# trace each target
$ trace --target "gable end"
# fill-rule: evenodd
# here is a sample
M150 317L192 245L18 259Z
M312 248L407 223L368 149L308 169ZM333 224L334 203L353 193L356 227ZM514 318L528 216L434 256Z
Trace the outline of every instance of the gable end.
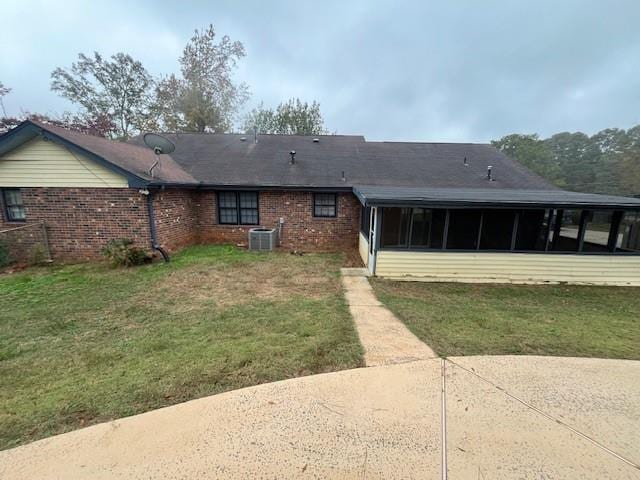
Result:
M38 136L28 141L16 148L0 156L0 187L81 187L104 188L121 188L129 186L128 178L112 171L83 155L73 151L61 145Z

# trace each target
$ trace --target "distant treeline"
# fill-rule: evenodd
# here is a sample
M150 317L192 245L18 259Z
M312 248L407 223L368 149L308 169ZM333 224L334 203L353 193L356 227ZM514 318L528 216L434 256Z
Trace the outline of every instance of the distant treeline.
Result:
M491 143L500 150L558 186L570 190L582 192L614 194L629 196L640 196L640 125L627 130L615 128L603 130L592 136L579 132L573 133L565 132L556 134L544 140L537 135L511 134Z

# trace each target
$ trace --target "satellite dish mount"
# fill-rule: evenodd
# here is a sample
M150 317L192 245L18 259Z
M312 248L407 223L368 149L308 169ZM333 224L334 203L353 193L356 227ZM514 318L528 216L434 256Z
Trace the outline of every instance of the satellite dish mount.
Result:
M154 168L158 165L160 160L159 155L164 154L168 154L172 153L175 149L175 145L171 141L164 137L160 135L153 133L146 133L143 137L144 143L151 149L152 149L157 157L156 161L151 167L147 173L153 178L153 172Z

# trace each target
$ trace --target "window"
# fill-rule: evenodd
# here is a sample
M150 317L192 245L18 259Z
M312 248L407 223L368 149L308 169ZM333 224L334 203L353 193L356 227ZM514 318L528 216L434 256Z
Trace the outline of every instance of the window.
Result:
M443 249L443 240L445 229L446 223L447 211L439 209L432 211L432 219L429 248L436 249Z
M617 239L616 240L616 248L624 252L640 252L640 212L626 212L623 217L620 226Z
M260 224L259 223L258 192L218 192L218 218L220 224L231 224L254 225Z
M411 208L400 208L394 207L388 208L384 207L382 217L381 247L400 248L404 248L408 247L408 235L410 222Z
M579 248L580 230L582 210L558 210L554 230L552 250L556 251L573 252L577 252Z
M361 209L361 220L360 231L368 238L370 227L371 211L371 207L364 207L364 205Z
M547 242L547 234L549 226L549 217L554 212L551 210L524 210L519 213L516 237L515 250L520 251L545 251Z
M412 217L410 233L410 245L414 248L427 248L429 245L429 238L431 227L431 210L420 208L414 208L412 211Z
M479 250L510 250L512 242L514 225L516 212L512 210L484 210L482 220L482 228L480 238Z
M449 219L449 227L448 231L446 249L459 250L476 250L478 245L478 238L481 220L481 211L470 209L459 209L457 210L450 210Z
M318 193L314 195L314 209L313 213L314 217L336 217L336 199L337 201L336 194L330 193Z
M609 251L609 239L611 227L613 220L614 211L587 211L585 219L584 235L582 251L587 252L605 252Z
M420 208L410 208L384 207L382 217L381 246L390 248L441 249L442 245L446 215L446 210L435 210Z
M26 221L26 215L20 190L18 189L5 189L2 191L5 210L6 220L9 222L22 222Z
M259 223L258 202L258 197L257 192L241 192L238 194L240 209L240 224L251 225L256 225Z
M380 247L384 248L422 250L456 250L579 253L640 253L640 211L565 209L434 209L411 207L384 207L377 210L381 215Z

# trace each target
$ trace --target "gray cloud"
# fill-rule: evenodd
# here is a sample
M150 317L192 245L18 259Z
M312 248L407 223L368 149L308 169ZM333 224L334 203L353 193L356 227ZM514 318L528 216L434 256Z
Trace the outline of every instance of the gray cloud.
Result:
M154 75L177 71L177 57L193 29L213 23L219 32L244 42L247 52L237 76L252 88L251 106L263 101L270 106L292 96L320 101L328 128L339 133L364 134L369 139L453 141L486 141L513 132L537 132L544 135L566 130L592 132L611 126L628 127L640 122L640 32L637 28L640 4L634 1L514 1L394 2L390 1L202 2L83 2L79 0L64 2L26 1L3 5L3 26L0 30L0 79L15 90L5 101L10 112L28 111L57 112L73 107L49 91L49 74L58 65L69 65L80 51L98 50L105 55L125 50L142 61Z

